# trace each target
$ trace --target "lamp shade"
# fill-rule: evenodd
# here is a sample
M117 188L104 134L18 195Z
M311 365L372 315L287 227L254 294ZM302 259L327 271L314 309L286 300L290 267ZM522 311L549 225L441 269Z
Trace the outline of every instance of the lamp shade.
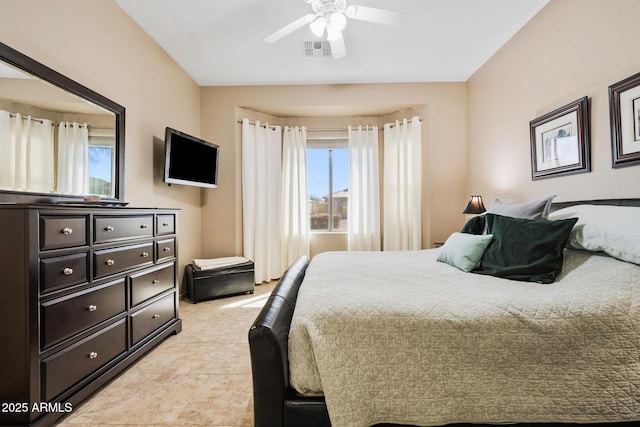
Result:
M478 195L471 195L468 204L462 214L480 214L486 211L485 207L482 200L482 196Z

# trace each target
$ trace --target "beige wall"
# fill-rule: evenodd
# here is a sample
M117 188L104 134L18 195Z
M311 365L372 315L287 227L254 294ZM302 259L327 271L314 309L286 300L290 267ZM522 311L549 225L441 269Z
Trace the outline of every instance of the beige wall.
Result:
M242 254L241 173L240 146L240 125L236 122L246 111L236 107L260 111L293 110L308 111L312 109L330 116L332 111L353 111L353 107L359 105L370 109L372 105L413 105L416 113L424 118L423 126L424 162L423 191L425 195L423 214L423 247L431 247L432 242L440 241L459 228L464 219L461 213L468 197L464 189L466 130L466 92L464 83L419 83L415 84L373 84L351 85L215 87L202 87L202 136L221 145L219 188L207 190L203 211L203 235L207 236L203 242L203 255L209 257ZM330 248L341 247L338 239L327 243ZM254 116L247 118L264 120L264 117Z
M637 22L640 11L640 3L636 0L551 0L531 21L467 81L468 114L467 193L482 194L488 203L496 197L509 201L520 201L557 194L556 200L578 200L598 198L639 197L640 166L612 169L609 119L608 86L640 71L640 57L634 53L636 41L640 39L640 27ZM584 96L590 96L592 172L582 174L531 181L529 121Z
M180 277L184 265L201 254L201 189L177 186L168 187L161 181L163 153L164 127L169 126L197 135L200 131L200 88L157 44L145 34L113 0L58 0L54 1L32 0L2 0L0 7L0 41L116 102L126 107L125 199L131 206L179 208L179 258Z

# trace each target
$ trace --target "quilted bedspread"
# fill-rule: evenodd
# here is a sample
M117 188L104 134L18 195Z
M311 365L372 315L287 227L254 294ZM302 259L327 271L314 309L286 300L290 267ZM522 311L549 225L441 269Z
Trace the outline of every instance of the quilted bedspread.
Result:
M327 253L316 255L308 268L298 296L289 336L290 384L300 393L323 391L333 427L366 427L376 423L431 425L459 422L602 422L640 419L640 266L585 251L566 250L563 271L554 284L526 283L462 272L436 260L438 248L424 251Z

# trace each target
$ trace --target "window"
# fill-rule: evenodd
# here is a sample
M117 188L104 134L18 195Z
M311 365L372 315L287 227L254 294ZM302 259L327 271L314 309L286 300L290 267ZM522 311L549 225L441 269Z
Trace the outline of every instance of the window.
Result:
M348 149L338 144L329 144L324 140L321 147L310 143L307 151L308 183L310 222L310 231L331 231L346 232L348 223Z
M115 174L115 134L113 128L97 127L89 126L88 164L89 186L89 193L93 195L97 195L109 197L115 197L115 189L113 181Z
M114 191L112 183L112 179L114 171L114 147L110 146L89 145L88 149L89 177L89 193L93 195L97 195L113 197Z

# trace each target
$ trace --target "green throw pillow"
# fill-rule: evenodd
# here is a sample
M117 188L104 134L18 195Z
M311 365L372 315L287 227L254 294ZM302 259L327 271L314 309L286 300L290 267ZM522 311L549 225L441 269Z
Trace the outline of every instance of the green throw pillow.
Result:
M440 250L437 260L451 265L463 271L468 272L475 268L480 260L487 246L493 237L492 235L476 235L456 232L450 236Z
M468 220L463 227L461 231L463 233L478 235L484 234L485 230L485 215L478 215Z
M562 268L563 260L563 251L568 238L577 218L573 218L555 221L514 218L492 214L486 214L488 232L495 236L486 250L479 267L473 272L516 280L543 283L552 283Z

